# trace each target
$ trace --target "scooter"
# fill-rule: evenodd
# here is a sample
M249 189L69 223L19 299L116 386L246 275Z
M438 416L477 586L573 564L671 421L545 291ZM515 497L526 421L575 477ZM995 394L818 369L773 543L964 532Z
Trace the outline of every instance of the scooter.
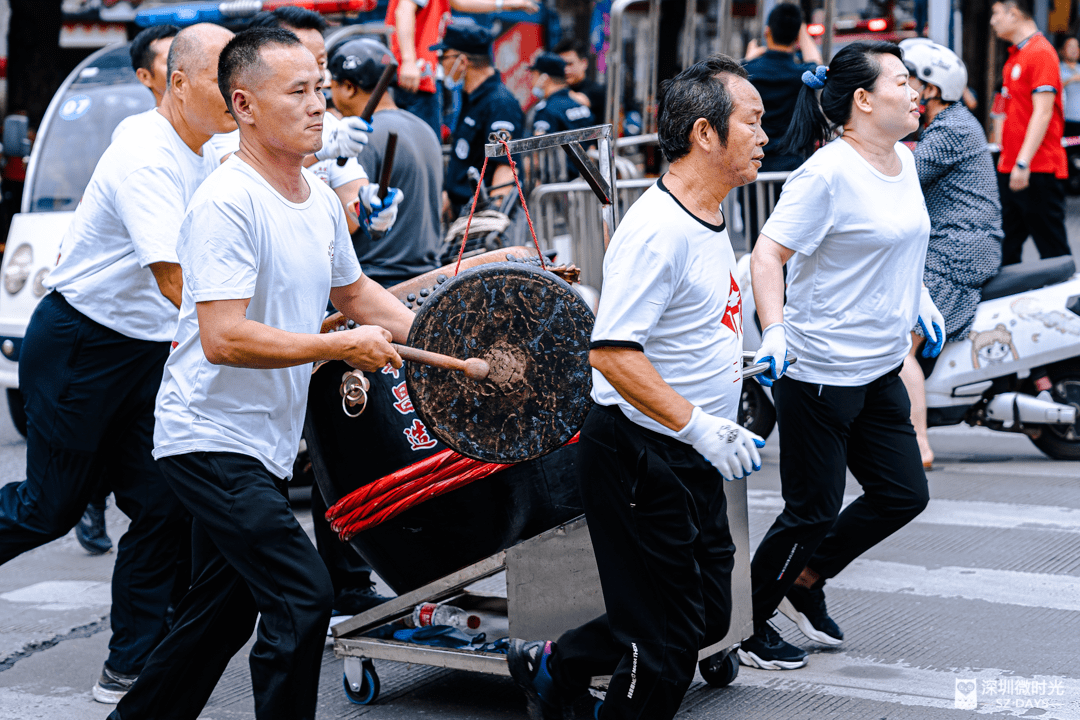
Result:
M965 424L1027 435L1038 448L1054 459L1080 460L1080 437L1076 425L1080 399L1080 277L1070 256L1004 267L982 290L982 296L968 337L946 344L938 358L927 364L926 393L929 427ZM769 391L756 383L744 383L743 406L747 427L762 436L761 428L770 431L776 418ZM753 298L747 253L738 263L738 282L742 291L745 350L760 346L760 332Z

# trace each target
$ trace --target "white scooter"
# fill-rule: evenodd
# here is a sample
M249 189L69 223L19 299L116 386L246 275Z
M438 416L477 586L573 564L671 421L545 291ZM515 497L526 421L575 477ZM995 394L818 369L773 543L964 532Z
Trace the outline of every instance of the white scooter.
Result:
M1080 279L1071 256L1005 267L985 287L968 338L946 344L926 381L929 427L966 423L1001 431L1025 433L1045 454L1056 459L1080 460L1080 436L1075 425L1080 404ZM746 426L763 437L771 431L776 418L769 391L756 383L745 382L741 417ZM760 329L757 323L747 254L739 260L738 269L743 306L744 348L751 351L760 345Z

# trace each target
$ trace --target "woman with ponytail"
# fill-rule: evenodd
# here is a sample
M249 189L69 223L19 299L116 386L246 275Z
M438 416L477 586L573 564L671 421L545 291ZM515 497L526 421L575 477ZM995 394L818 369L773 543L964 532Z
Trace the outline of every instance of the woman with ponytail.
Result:
M773 386L780 436L780 471L785 507L759 546L752 563L754 634L738 650L741 663L766 669L793 669L806 664L806 651L783 640L768 622L778 608L812 641L836 647L844 635L826 611L823 585L853 560L918 515L928 502L927 482L911 421L908 395L898 375L910 348L912 326L925 327L928 353L940 352L944 322L921 283L930 225L912 153L898 141L919 127L919 110L899 48L892 44L859 42L841 49L829 66L806 72L791 123L779 151L813 153L787 180L775 210L764 225L752 255L751 270L756 308L765 330L755 362L773 361L762 382ZM841 511L847 468L863 488L863 495ZM785 360L789 348L799 361L789 369ZM787 265L786 304L783 268Z

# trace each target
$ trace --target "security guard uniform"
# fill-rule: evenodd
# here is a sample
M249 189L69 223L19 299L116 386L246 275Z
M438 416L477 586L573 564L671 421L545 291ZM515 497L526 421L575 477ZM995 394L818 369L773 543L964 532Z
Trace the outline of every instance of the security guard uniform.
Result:
M471 92L462 92L462 106L451 139L451 151L444 186L456 214L473 196L474 188L468 177L468 167L474 167L479 170L484 166L485 146L491 133L505 130L515 139L522 138L524 131L524 113L518 101L502 82L497 70ZM470 19L456 18L446 29L442 42L431 46L432 50L443 52L450 49L469 55L491 55L491 33ZM496 165L508 163L508 157L489 158L484 180L489 184Z
M532 128L532 135L540 135L588 127L594 124L593 116L589 108L579 104L570 97L570 91L567 87L557 91L547 98L536 105Z
M463 105L451 142L451 152L444 188L448 194L455 210L469 202L474 194L474 189L467 175L469 167L483 168L485 148L490 133L505 130L515 139L522 137L524 126L524 114L517 100L504 85L497 73L483 81L472 93L463 94ZM507 157L489 158L484 181L489 182L495 165L508 163Z

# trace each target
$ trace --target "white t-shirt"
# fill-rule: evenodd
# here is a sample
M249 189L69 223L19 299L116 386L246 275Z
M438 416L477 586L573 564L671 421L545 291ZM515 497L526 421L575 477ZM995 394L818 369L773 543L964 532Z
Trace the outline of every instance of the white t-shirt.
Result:
M230 132L215 134L203 147L203 154L212 172L218 168L226 156L239 150L239 129Z
M665 381L683 397L709 414L735 420L741 396L742 311L741 294L734 275L736 262L725 225L710 225L691 214L665 189L662 178L629 208L612 238L603 265L604 279L591 345L640 348ZM628 403L598 370L593 370L593 400L605 406L617 405L629 419L641 426L674 438L678 434L647 416Z
M47 277L45 285L60 292L71 305L91 319L126 336L141 340L167 342L173 338L178 310L163 295L148 265L158 262L176 263L176 240L187 203L209 172L203 157L185 145L170 123L156 109L130 117L125 127L100 158L73 219L61 243L58 264Z
M367 174L356 158L352 157L347 159L344 165L338 167L336 158L319 161L309 167L311 171L332 189L336 189L342 186L359 179L368 179ZM336 125L341 123L341 120L331 113L327 111L324 115L323 134L324 142Z
M847 142L838 138L817 151L787 179L775 208L760 233L797 253L788 262L787 297L784 314L788 347L799 359L787 372L792 378L805 382L841 386L861 386L900 366L909 351L911 329L916 325L930 222L911 151L899 143L895 146L903 167L897 176L889 177L876 170Z
M348 285L362 277L341 204L333 192L306 170L302 174L311 191L307 201L297 204L286 200L251 167L234 155L209 177L192 199L181 229L177 249L184 275L183 300L173 350L167 361L155 411L154 458L204 451L241 453L259 459L274 476L290 478L302 430L312 364L280 369L235 368L209 363L203 353L195 303L207 301L251 298L246 315L251 320L294 333L319 333L331 288Z

